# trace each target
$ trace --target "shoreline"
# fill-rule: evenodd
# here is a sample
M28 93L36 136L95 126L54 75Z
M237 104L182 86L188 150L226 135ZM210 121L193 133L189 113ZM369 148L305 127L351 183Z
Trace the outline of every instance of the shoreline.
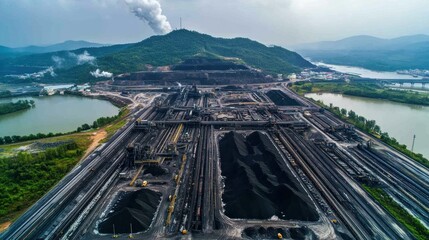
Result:
M117 97L110 95L106 95L102 94L96 95L85 94L81 92L79 92L65 91L64 94L58 94L58 93L51 95L43 95L43 97L57 96L66 95L82 97L90 98L95 99L104 100L109 102L115 106L119 108L122 108L127 106L133 102L130 99ZM21 98L32 97L41 97L38 92L26 92L28 93L23 93L12 95L5 97L1 97L0 100L7 99Z
M133 103L132 102L131 100L127 98L123 98L111 95L99 94L95 95L91 94L85 94L81 92L76 92L66 91L65 90L64 95L68 95L77 96L95 99L104 100L109 102L115 106L119 108L123 108Z

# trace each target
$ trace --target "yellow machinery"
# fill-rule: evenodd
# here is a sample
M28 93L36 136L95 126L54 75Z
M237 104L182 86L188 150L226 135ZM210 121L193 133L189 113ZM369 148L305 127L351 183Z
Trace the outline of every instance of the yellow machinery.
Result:
M181 231L182 235L186 235L188 233L186 229L184 229Z
M283 235L280 233L278 233L277 236L278 239L283 239Z
M183 130L183 124L180 124L176 131L175 132L172 138L170 143L167 146L167 152L177 154L177 143Z
M178 141L181 134L183 130L183 124L180 124L174 136L173 137L172 142L173 144L177 144Z
M168 210L168 214L166 220L166 225L169 225L171 221L171 216L174 210L176 198L178 193L179 188L179 184L183 173L187 158L185 153L182 156L182 162L181 167L179 171L178 175L175 176L175 180L177 185L176 188L175 193L171 198L169 195L170 204Z
M146 180L144 182L143 180L142 187L146 187L148 183Z
M133 186L135 182L140 174L143 168L143 165L141 165L138 170L134 177L133 178L129 185L132 186Z

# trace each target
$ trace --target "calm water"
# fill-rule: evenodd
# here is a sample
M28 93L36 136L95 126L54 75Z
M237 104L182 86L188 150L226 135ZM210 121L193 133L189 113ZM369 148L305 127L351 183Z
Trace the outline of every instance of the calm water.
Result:
M118 108L107 101L74 96L44 96L46 97L22 98L14 98L13 102L23 99L34 100L36 105L35 108L0 116L0 136L25 135L40 133L50 133L67 132L75 130L84 123L92 124L97 118L108 116L115 116L118 112ZM0 102L10 102L12 99L0 99Z
M429 107L420 106L398 103L382 100L348 96L328 93L318 94L312 93L305 96L324 102L327 106L331 103L335 106L355 111L359 115L364 116L366 119L375 120L384 132L388 132L390 136L395 138L402 144L404 144L411 148L413 135L416 134L416 140L414 150L415 152L422 153L425 157L429 158Z
M412 75L400 74L396 73L398 72L393 72L373 71L368 69L356 67L349 66L337 65L321 63L320 62L318 63L314 63L315 65L327 67L334 71L356 75L357 75L363 78L384 79L422 79L422 77L413 77Z

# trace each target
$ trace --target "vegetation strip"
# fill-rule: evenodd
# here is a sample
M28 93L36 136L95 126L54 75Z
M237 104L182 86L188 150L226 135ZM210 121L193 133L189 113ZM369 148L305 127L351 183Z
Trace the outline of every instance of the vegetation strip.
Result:
M363 184L363 188L375 199L396 219L408 229L416 239L420 240L424 240L429 239L429 230L416 218L409 213L396 202L382 189L378 187L371 187Z
M301 82L295 83L290 88L301 95L308 93L324 93L322 92L337 93L352 96L365 97L369 98L382 99L401 103L422 105L429 106L429 94L414 91L396 90L381 86L377 84L373 84L353 82L348 83L344 82L342 83L334 82L336 83L324 82L313 83L305 82Z
M0 222L4 222L13 220L35 202L39 199L72 169L79 160L89 143L88 138L80 138L54 148L49 148L44 151L32 153L26 152L19 152L16 156L5 158L0 158L0 190Z
M0 103L0 115L16 112L23 110L28 109L35 106L35 104L33 100L20 100L16 102Z

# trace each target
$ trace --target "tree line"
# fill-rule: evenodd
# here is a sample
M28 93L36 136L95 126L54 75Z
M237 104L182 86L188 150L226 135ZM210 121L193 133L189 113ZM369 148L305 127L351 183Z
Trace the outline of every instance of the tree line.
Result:
M322 106L329 109L333 113L337 116L346 121L352 124L361 130L376 137L388 145L418 162L429 168L429 160L425 158L422 154L413 152L407 148L407 146L398 142L394 137L390 137L388 133L382 131L379 125L377 125L375 120L369 120L362 116L360 116L353 111L352 110L348 111L343 108L334 107L331 103L329 106L324 105L322 101L317 101L318 105Z
M30 108L35 106L35 102L32 100L20 100L16 102L0 103L0 115L11 113L19 111Z
M16 213L25 209L42 196L48 190L58 182L64 175L68 173L82 155L84 151L76 142L72 142L53 148L49 148L42 152L33 153L25 152L20 152L15 156L4 158L0 158L0 184L0 222L7 221L13 218Z
M323 92L336 93L352 96L389 100L390 101L403 103L429 106L429 94L413 91L408 91L391 89L377 84L369 83L358 83L354 82L348 83L339 83L337 82L333 83L328 81L326 82L312 83L306 82L302 82L294 83L291 87L291 89L298 93L302 95L306 93L319 93Z

